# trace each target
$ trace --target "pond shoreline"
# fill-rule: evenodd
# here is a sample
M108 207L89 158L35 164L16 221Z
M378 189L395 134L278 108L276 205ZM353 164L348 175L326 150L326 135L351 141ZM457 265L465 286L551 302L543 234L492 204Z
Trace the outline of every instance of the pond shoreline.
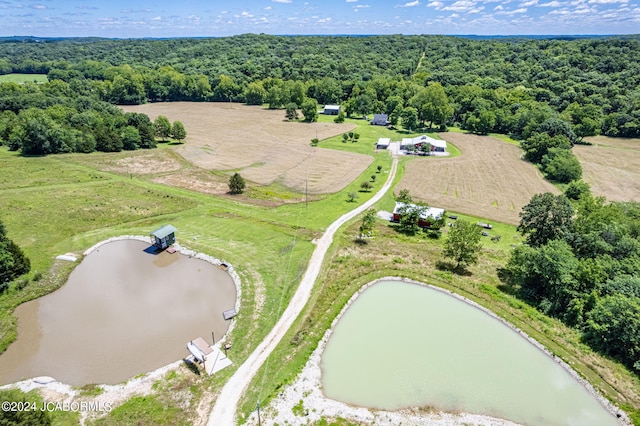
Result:
M82 395L82 389L59 381L52 377L42 376L0 386L0 389L18 389L24 392L38 390L46 401L69 403L73 402L90 400L96 403L101 407L109 407L113 408L130 398L137 395L147 395L153 393L153 384L164 377L169 372L180 368L185 364L182 358L171 363L138 375L118 384L100 384L94 385L101 390L99 395L88 397ZM239 311L241 296L241 280L231 264L208 255L191 250L176 243L174 247L180 254L205 261L217 267L223 267L233 281L236 291L235 310ZM145 236L133 235L125 235L111 238L101 241L83 252L84 257L108 243L125 240L135 240L151 244L151 239ZM217 345L223 344L229 334L235 326L236 321L232 320L228 330L218 341ZM87 416L94 417L101 413L93 413L81 412L81 423ZM78 259L78 266L83 259Z
M267 419L273 423L284 424L294 424L302 419L306 421L319 421L322 417L331 418L341 417L351 421L371 423L390 426L399 424L420 425L424 424L453 425L468 423L483 425L496 425L501 426L518 424L508 420L495 418L489 416L467 413L450 413L431 408L411 407L393 411L388 411L354 406L325 397L322 390L322 381L321 356L338 322L349 308L366 289L382 281L396 281L418 285L430 288L454 297L486 313L519 334L563 368L606 408L614 417L619 415L618 423L622 425L632 425L631 421L625 413L600 394L597 390L566 363L524 332L486 308L471 300L445 289L409 279L394 277L383 277L364 285L350 298L322 338L293 384L289 385L280 395L261 411L262 420ZM249 424L259 424L255 411L249 418Z

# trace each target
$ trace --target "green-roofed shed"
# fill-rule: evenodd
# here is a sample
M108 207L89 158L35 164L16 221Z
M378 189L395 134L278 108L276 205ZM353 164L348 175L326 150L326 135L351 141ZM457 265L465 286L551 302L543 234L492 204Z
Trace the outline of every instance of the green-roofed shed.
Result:
M171 225L166 225L154 230L151 234L153 241L153 245L161 249L166 249L175 242L175 234L176 228Z

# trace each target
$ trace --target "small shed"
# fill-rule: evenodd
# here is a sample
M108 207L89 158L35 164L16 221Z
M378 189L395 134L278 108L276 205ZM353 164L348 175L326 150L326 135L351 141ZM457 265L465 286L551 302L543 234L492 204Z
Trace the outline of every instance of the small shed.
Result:
M175 236L176 228L171 225L165 225L153 231L151 234L153 245L162 250L167 248L172 245L175 241Z
M430 227L433 222L441 219L445 215L445 210L441 208L432 207L428 207L425 211L422 212L418 220L419 227ZM414 204L409 204L400 202L396 202L394 210L392 214L392 222L399 222L401 219L403 211L411 210L419 207Z
M386 126L390 124L387 114L374 114L374 119L369 122L373 125Z
M340 112L340 106L338 105L325 105L324 107L323 114L326 115L338 115Z
M379 138L376 144L376 149L388 149L391 139L389 138Z

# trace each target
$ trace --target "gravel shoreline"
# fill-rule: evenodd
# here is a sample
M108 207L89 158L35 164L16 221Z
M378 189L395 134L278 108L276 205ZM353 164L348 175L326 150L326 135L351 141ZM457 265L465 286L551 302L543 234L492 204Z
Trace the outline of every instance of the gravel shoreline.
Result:
M395 411L378 410L352 406L325 397L322 392L320 360L322 354L335 327L348 308L369 287L381 281L398 281L425 286L450 295L465 302L497 319L522 336L569 372L573 378L579 382L607 408L614 416L619 415L618 422L622 425L632 425L631 421L625 413L605 398L565 362L551 353L538 342L516 327L489 310L466 298L444 289L416 281L394 277L384 277L366 284L352 296L326 332L296 380L266 407L261 408L261 420L267 424L294 425L315 422L323 418L344 418L353 422L390 426L401 424L406 425L452 425L469 424L491 426L510 426L518 424L507 420L469 413L449 413L436 410L428 410L417 408L412 408ZM257 411L250 416L248 424L255 425L259 424Z

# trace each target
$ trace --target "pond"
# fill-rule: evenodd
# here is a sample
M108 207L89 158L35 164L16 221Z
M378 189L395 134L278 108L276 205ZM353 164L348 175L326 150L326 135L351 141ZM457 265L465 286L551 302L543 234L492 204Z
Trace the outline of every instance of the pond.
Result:
M579 382L547 354L502 322L476 307L442 291L420 285L398 281L382 281L366 289L346 311L337 324L321 357L322 383L326 397L354 405L394 411L406 407L432 407L443 411L476 413L532 425L617 425L616 418Z
M18 321L18 338L0 357L0 383L5 384L38 376L50 376L61 382L76 386L94 383L113 384L124 381L138 374L150 371L188 356L186 343L198 336L210 342L213 332L217 341L226 333L230 322L223 319L222 312L235 307L236 287L230 275L211 263L178 253L151 254L148 243L136 240L119 240L102 245L85 257L70 275L66 284L55 292L19 306L16 310Z

